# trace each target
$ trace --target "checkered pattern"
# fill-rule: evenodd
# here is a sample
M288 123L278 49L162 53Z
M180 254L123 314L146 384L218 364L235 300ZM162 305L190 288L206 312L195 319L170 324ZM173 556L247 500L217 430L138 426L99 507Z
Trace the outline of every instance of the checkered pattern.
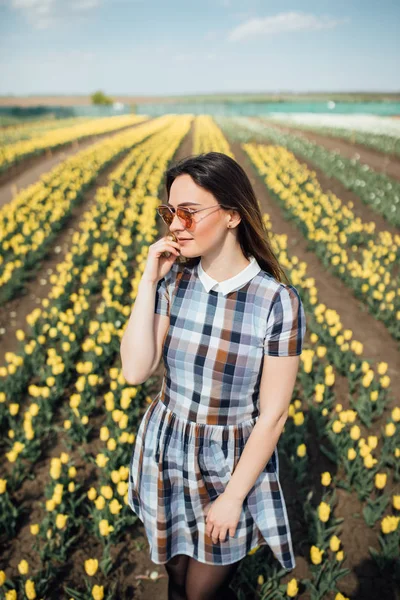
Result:
M205 531L204 508L223 492L257 420L259 389L264 355L283 356L300 354L306 329L304 309L296 288L282 284L262 269L239 289L225 294L213 289L207 292L199 276L197 265L191 269L175 263L165 278L158 282L154 312L170 316L170 326L163 345L164 376L160 391L143 416L135 440L130 467L128 503L143 522L150 545L150 559L160 565L179 553L186 554L208 564L229 564L241 559L254 547L267 544L285 569L295 568L295 562L286 507L280 484L277 447L243 503L242 511L235 535L215 544Z

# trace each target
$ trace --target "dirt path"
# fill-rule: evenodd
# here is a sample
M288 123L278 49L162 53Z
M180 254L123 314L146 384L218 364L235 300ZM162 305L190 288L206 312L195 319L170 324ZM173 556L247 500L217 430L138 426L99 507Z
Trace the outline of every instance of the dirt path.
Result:
M302 130L295 128L284 126L274 122L273 126L286 133L292 133L296 135L300 134L304 137L320 145L329 150L338 150L343 157L349 158L353 158L356 153L360 156L360 162L367 164L376 171L381 172L400 181L400 158L391 155L387 155L366 147L360 144L353 144L339 138L325 136L314 132Z
M137 127L141 122L121 129L116 132L110 132L96 136L92 136L81 141L76 141L57 150L48 152L38 156L25 160L6 171L3 175L0 175L0 208L8 202L22 189L27 187L38 180L41 175L49 171L55 166L104 138L113 136L132 127Z

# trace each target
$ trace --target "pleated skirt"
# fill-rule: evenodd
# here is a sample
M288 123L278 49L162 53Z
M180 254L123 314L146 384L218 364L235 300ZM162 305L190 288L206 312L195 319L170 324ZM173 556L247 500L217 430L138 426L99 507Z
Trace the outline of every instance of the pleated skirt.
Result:
M296 565L293 551L287 512L279 478L278 452L276 446L270 459L243 502L240 518L234 536L227 535L225 541L213 542L206 532L205 508L223 492L234 470L257 419L244 421L237 425L210 425L182 419L163 404L157 397L147 408L136 433L129 470L128 500L131 508L143 523L150 548L150 559L157 564L163 564L177 554L186 554L204 563L219 565L233 563L243 558L257 547L267 544L283 568L290 570Z

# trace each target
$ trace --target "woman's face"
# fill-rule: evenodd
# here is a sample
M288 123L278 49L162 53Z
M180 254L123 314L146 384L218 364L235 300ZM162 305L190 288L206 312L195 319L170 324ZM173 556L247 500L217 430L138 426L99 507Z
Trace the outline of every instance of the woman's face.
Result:
M193 215L193 223L190 229L186 229L185 224L175 215L173 220L168 229L175 234L179 240L182 255L188 258L205 255L209 250L217 249L222 245L228 232L234 229L228 229L228 224L231 219L231 211L221 208L216 199L211 193L196 184L188 174L184 174L177 177L173 182L170 189L169 206L176 208L180 205L196 210L210 207ZM188 238L187 242L178 238Z

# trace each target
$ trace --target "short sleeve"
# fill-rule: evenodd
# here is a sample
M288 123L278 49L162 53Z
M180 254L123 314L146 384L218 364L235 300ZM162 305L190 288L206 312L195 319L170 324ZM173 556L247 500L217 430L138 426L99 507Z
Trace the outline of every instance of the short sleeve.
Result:
M291 285L286 286L284 284L280 289L275 298L268 318L266 335L264 341L264 355L277 356L295 356L301 354L306 330L306 321L304 308L299 294L296 288Z
M165 277L158 281L156 290L155 301L155 307L154 312L158 314L165 315L169 316L169 296L167 282L167 275Z
M167 273L164 278L160 279L157 284L155 299L155 303L154 312L158 314L169 316L170 314L170 299L176 280L177 274L180 269L180 264L175 262Z

